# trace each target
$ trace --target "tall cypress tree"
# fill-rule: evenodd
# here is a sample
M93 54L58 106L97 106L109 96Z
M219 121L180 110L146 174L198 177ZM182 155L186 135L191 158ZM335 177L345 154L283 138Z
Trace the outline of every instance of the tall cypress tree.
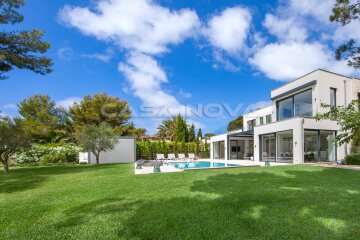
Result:
M195 140L195 126L193 123L189 128L188 133L189 131L188 138L188 142L194 142Z

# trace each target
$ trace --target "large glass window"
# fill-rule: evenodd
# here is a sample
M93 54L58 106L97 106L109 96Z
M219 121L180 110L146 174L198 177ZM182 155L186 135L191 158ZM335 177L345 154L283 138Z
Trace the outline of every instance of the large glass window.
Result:
M293 117L294 116L293 107L293 97L286 99L278 102L277 110L278 114L278 120L281 120Z
M277 104L277 120L282 120L294 117L295 116L312 116L312 89L305 91L295 95L283 100L278 101Z
M332 106L336 106L336 89L334 88L330 88L330 105Z
M287 132L282 132L276 133L277 145L277 157L276 161L285 162L283 161L287 162L289 161L292 162L293 160L293 132L291 131L285 131Z
M309 90L298 94L294 96L294 100L295 116L312 116L312 92L313 91Z
M331 161L336 161L336 148L334 138L335 140L335 131L328 131L308 130L304 130L304 162Z
M261 160L263 161L267 160L271 161L275 161L276 151L275 134L270 134L268 135L264 135L260 137L261 145Z

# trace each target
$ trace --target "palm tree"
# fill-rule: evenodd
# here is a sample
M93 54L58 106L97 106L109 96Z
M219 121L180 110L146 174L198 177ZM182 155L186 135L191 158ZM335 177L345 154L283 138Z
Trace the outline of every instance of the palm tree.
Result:
M162 123L157 127L158 131L156 135L158 137L162 140L166 140L173 141L176 127L176 122L177 118L176 116L172 116L162 121Z

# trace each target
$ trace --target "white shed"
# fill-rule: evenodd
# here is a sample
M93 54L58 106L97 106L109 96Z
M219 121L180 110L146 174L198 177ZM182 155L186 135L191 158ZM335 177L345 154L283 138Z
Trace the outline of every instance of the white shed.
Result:
M100 164L109 163L128 163L135 162L136 160L136 138L134 137L119 137L119 140L115 147L112 151L105 152L101 152L100 155ZM96 163L96 159L95 155L90 152L88 153L79 153L79 163L85 163L94 164Z

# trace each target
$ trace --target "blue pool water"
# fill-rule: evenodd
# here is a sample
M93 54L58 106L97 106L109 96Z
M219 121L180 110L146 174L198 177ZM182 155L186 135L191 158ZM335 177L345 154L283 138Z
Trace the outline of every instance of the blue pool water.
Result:
M215 168L236 167L240 166L241 165L233 164L229 164L221 163L206 161L194 161L192 162L168 162L167 164L171 166L173 166L180 169L196 169Z

